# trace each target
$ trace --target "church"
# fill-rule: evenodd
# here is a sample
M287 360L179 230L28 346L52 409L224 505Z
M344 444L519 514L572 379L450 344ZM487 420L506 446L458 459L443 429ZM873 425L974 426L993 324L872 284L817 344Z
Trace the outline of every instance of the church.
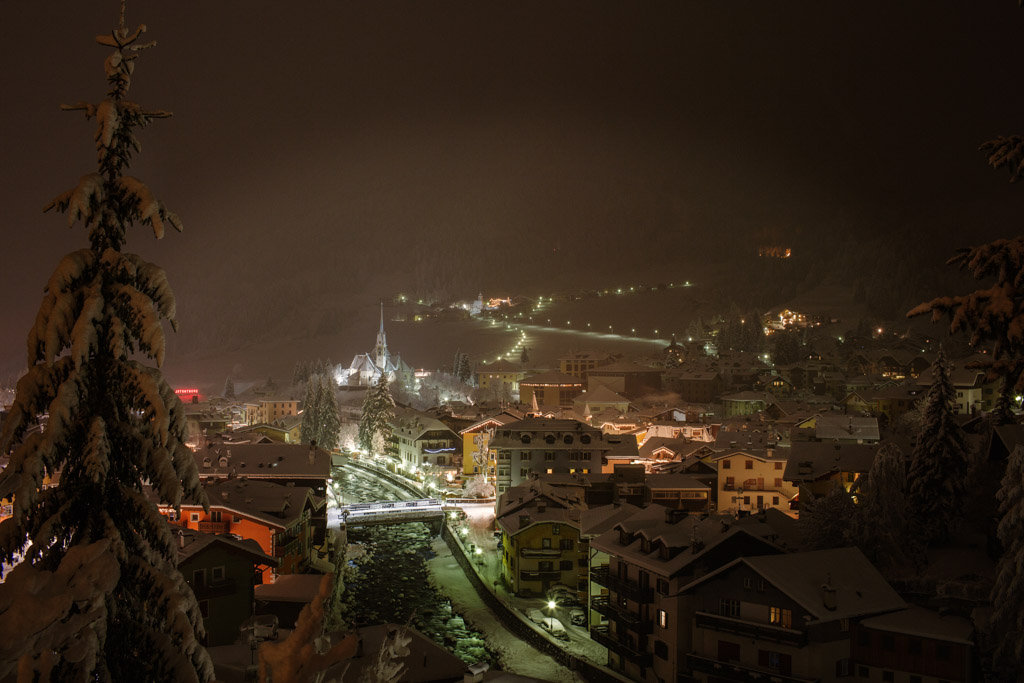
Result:
M380 326L375 346L371 352L356 355L348 369L340 368L336 379L341 386L371 386L377 383L382 375L386 377L389 384L399 382L411 388L414 378L414 370L402 360L398 354L392 355L388 349L384 327L383 304L381 304Z

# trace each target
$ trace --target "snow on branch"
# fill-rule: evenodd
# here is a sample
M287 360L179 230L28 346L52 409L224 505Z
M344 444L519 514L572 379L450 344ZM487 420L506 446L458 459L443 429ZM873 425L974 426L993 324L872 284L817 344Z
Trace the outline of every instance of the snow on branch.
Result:
M129 204L133 207L131 213L138 216L142 223L152 226L155 236L158 240L164 236L164 221L168 222L181 233L183 227L177 215L167 210L163 202L155 198L147 185L136 178L129 176L122 176L117 182L119 187L124 193Z
M43 208L44 213L54 208L62 212L67 212L68 218L68 228L73 227L76 220L81 219L87 224L105 198L105 193L102 176L96 172L81 177L76 187L59 195Z
M1024 178L1024 137L1017 135L1001 136L982 144L980 150L986 155L988 164L997 169L1004 167L1010 174L1010 183Z
M109 549L110 541L102 540L91 544L69 547L55 572L37 569L26 561L14 568L0 587L0 678L7 678L17 671L21 680L31 680L33 673L39 674L39 680L49 680L50 671L60 658L73 662L85 662L88 670L96 656L98 623L106 619L105 597L119 581L121 570Z

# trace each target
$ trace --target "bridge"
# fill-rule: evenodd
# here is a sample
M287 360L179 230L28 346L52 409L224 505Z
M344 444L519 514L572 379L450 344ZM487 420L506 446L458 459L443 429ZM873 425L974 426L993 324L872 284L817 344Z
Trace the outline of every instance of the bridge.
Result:
M442 519L447 508L439 498L391 501L380 501L369 503L355 503L330 510L331 525L344 523L349 526L361 526L421 521L428 522Z

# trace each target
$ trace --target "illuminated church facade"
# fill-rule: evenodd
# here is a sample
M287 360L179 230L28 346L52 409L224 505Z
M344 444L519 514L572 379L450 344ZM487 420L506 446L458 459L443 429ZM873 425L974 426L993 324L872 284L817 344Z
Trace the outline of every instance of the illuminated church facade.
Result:
M382 304L379 331L372 352L355 355L349 368L338 368L336 379L340 385L357 386L371 386L376 384L382 376L386 376L388 383L392 384L397 381L411 387L414 379L414 370L402 360L398 354L392 354L387 347Z

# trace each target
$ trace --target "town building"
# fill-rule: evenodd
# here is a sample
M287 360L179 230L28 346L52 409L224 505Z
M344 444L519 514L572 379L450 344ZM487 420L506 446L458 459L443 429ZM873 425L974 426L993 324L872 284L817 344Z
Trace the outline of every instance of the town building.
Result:
M648 394L660 392L662 387L661 383L662 369L644 366L629 362L618 362L606 365L602 365L588 371L587 376L587 387L589 391L594 391L599 387L604 387L620 395L632 400Z
M784 479L788 456L785 448L762 449L740 449L722 452L710 459L718 468L717 511L754 512L771 508L789 510L791 501L797 496L798 488Z
M446 424L435 417L426 413L409 409L396 409L394 418L390 423L392 431L391 436L393 452L398 458L402 467L408 471L414 471L427 467L436 468L451 481L462 468L463 462L461 437Z
M288 486L262 481L235 479L204 487L210 504L207 512L202 505L190 502L181 504L180 513L170 506L161 505L160 510L171 523L207 534L233 534L241 538L256 541L264 554L277 560L276 568L268 565L262 569L261 583L273 583L278 574L301 573L308 569L314 556L314 539L317 531L314 518L322 518L326 507L324 498L315 496L309 487Z
M209 646L229 645L239 638L241 625L253 615L255 577L279 566L279 560L265 553L255 540L240 540L228 534L216 535L178 526L172 527L177 549L178 569L196 597L206 634L204 645Z
M532 474L587 474L600 472L610 452L615 448L628 448L630 440L635 457L636 443L632 436L618 437L604 434L600 430L578 421L529 417L501 426L490 441L489 448L495 453L497 493L502 493L513 486L519 486L528 480Z
M286 485L310 487L315 496L326 497L327 481L330 477L331 455L321 448L297 444L233 444L212 442L194 454L200 479L204 484L230 478L243 478Z
M520 402L527 405L534 403L541 408L572 408L574 399L584 391L584 380L558 372L553 371L523 378L519 383Z
M589 371L596 368L604 365L608 365L614 362L615 358L609 355L595 352L571 352L570 354L558 360L560 372L580 379L586 379Z
M690 638L678 641L679 651L684 652L691 679L710 683L720 681L838 681L854 674L850 635L862 620L904 609L907 605L856 547L777 555L742 556L684 586L680 596L687 599L693 626Z
M749 517L741 524L729 517L700 517L660 506L649 506L617 522L590 542L592 556L590 581L601 589L592 588L590 630L593 639L608 648L608 667L632 680L647 683L686 680L679 675L686 670L685 658L692 628L693 613L687 598L682 595L683 588L699 577L744 555L784 553L775 526ZM607 564L599 562L606 556Z
M519 400L520 393L519 384L526 376L526 372L521 363L514 363L503 358L491 363L482 362L478 365L475 371L477 386L482 389L494 391L496 395L507 400L515 401Z
M518 596L546 596L553 586L564 586L575 592L581 601L586 600L589 550L588 544L581 540L579 520L584 504L581 498L567 496L565 490L557 490L536 481L527 485L510 488L499 498L495 521L502 533L502 577L510 592Z

